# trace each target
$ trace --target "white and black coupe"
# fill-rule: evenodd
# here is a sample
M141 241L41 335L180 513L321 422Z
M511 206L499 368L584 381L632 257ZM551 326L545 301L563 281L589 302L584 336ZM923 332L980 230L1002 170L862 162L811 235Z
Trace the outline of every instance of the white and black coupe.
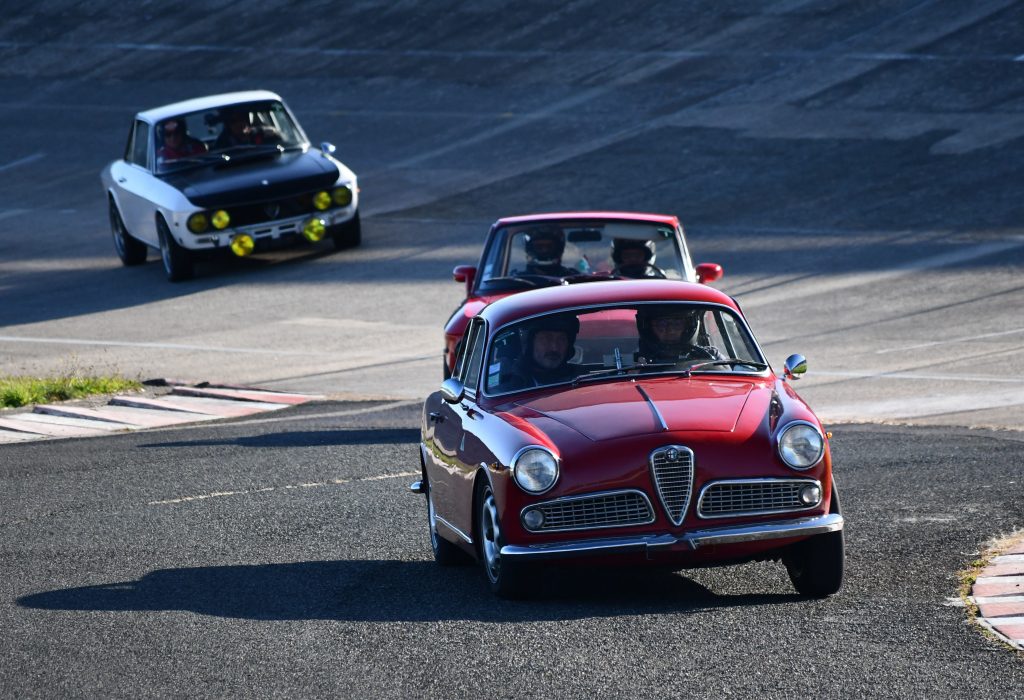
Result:
M133 120L123 157L109 164L100 174L108 204L115 249L125 266L145 263L149 247L159 250L168 280L177 281L193 277L195 259L207 253L229 250L238 256L303 240L314 243L329 237L338 249L357 246L361 238L356 175L332 155L336 148L326 141L314 149L294 116L279 95L266 91L247 91L198 98L139 112Z

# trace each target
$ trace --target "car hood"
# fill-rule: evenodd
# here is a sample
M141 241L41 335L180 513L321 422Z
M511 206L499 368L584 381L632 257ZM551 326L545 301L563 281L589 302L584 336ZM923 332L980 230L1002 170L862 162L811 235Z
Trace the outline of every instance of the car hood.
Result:
M705 377L680 378L676 377L637 381L614 381L569 389L516 403L526 410L521 415L530 422L530 414L554 420L576 431L592 441L610 440L630 435L638 435L670 431L733 432L746 417L757 424L765 414L772 397L772 383L761 380L717 380ZM650 402L642 395L640 388L646 393Z
M279 154L273 153L236 163L228 163L196 168L167 175L164 180L181 191L196 206L207 208L240 205L296 195L330 187L339 179L339 169L318 151L287 151Z

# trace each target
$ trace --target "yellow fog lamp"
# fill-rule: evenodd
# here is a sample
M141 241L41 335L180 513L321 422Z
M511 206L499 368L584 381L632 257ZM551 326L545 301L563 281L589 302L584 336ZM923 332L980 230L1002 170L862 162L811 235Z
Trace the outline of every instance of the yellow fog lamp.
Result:
M303 228L303 234L310 242L318 242L324 237L326 230L326 222L322 219L314 218L307 221Z
M226 228L230 222L230 215L224 210L217 210L212 216L211 220L214 227L220 230Z
M201 233L207 230L209 226L209 220L207 216L204 212L199 212L191 215L187 221L187 228L193 233Z
M343 186L334 189L332 195L333 203L339 206L348 206L352 200L352 190L347 186Z
M316 209L322 211L328 209L331 204L331 195L325 191L317 192L313 197L313 204Z
M244 257L253 252L255 245L254 239L249 234L237 234L231 238L230 247L233 253L240 257Z

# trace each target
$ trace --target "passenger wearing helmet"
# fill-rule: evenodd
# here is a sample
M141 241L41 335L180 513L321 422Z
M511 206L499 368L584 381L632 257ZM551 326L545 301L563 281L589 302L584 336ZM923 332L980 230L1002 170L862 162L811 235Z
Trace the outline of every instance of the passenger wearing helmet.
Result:
M687 361L718 360L724 358L719 350L713 345L701 327L701 312L690 308L674 306L639 307L636 317L639 339L637 358L638 363L645 364Z
M654 264L655 256L655 245L653 241L646 240L617 238L612 240L612 259L615 264L612 274L636 279L653 278L666 278L664 272Z
M548 226L529 231L525 236L525 250L527 258L526 273L549 276L562 277L577 274L577 270L563 266L561 262L565 246L565 236L560 228Z
M516 389L534 386L544 386L569 381L577 375L567 361L575 354L575 342L579 329L579 320L570 313L543 317L528 323L519 331L523 350L522 354L503 383L503 389Z
M203 142L187 134L187 128L184 119L172 117L158 125L158 134L160 142L157 148L157 156L160 161L168 161L204 153L208 150Z

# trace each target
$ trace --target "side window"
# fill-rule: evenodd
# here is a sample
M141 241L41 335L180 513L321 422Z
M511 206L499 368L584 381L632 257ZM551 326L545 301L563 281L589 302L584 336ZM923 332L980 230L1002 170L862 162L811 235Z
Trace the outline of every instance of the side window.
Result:
M147 155L149 140L149 125L141 121L135 122L134 134L132 140L132 155L130 161L131 162L142 167L147 167Z
M486 336L484 325L481 321L474 325L475 332L467 349L468 357L468 363L462 374L461 379L468 393L475 395L479 379L480 369L482 362L483 353Z
M133 139L135 132L135 122L133 121L130 127L127 142L123 156L124 160L129 163L133 162Z

